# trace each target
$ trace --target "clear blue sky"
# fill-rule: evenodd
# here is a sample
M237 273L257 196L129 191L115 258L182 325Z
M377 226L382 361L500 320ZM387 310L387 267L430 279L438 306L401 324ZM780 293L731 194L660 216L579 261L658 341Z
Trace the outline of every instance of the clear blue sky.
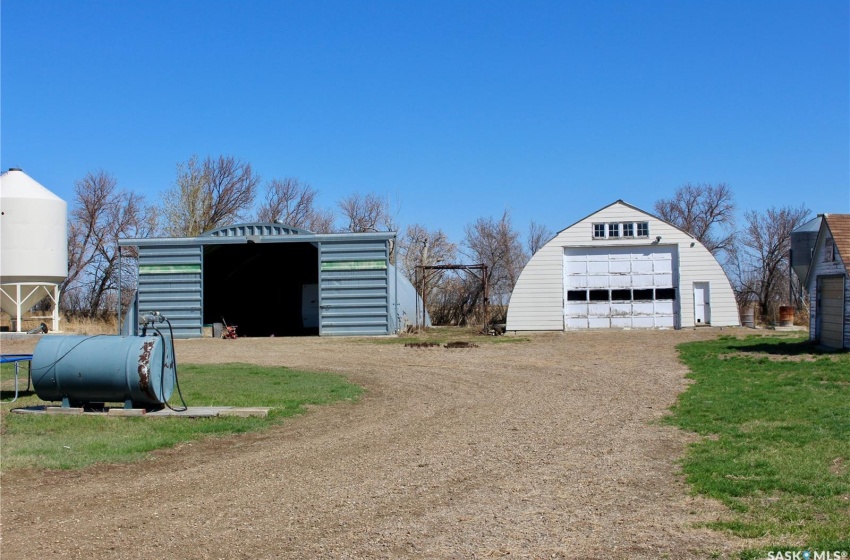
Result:
M850 213L850 3L846 0L558 0L417 1L113 0L2 0L1 168L17 167L70 203L74 182L90 171L108 170L124 189L140 192L152 203L173 183L176 165L192 156L232 155L249 162L264 179L297 177L320 191L319 206L331 207L348 194L374 192L393 199L401 226L416 222L445 231L458 243L466 224L507 210L523 233L532 219L556 232L619 198L647 210L683 183L728 183L741 211L804 205L814 212Z

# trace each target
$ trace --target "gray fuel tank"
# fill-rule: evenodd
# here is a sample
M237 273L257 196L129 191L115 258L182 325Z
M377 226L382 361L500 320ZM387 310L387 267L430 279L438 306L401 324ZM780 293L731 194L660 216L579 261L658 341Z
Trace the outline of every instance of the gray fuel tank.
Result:
M75 335L48 335L40 338L33 352L32 365L33 386L39 398L46 401L66 401L77 405L89 403L124 402L138 408L150 408L165 404L172 395L175 382L174 360L169 340L159 336L128 336L106 335L91 336Z

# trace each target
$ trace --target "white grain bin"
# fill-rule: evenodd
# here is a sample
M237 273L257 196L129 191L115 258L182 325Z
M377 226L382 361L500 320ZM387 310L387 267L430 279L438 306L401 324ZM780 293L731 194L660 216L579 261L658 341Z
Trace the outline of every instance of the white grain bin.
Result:
M58 330L58 313L59 285L67 276L68 257L67 246L67 203L58 197L18 168L12 168L0 175L0 305L12 318L18 332L22 330L22 316L34 305L46 296L53 299L53 331Z

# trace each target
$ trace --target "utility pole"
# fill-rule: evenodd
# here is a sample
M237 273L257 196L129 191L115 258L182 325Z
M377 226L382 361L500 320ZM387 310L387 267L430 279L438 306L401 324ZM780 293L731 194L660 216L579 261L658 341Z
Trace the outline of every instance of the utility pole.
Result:
M421 263L422 269L422 300L423 304L422 313L422 329L424 330L426 326L426 316L427 312L426 299L427 277L427 272L429 240L426 236L422 241L423 245L422 259Z

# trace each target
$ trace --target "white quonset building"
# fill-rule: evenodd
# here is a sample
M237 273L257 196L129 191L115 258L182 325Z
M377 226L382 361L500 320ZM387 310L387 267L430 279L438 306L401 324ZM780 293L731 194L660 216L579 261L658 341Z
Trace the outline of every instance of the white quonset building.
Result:
M623 201L618 200L561 231L533 256L522 272L512 293L508 311L506 328L507 332L572 330L602 328L677 328L707 325L718 326L736 326L740 324L736 300L728 278L715 257L695 238L676 227Z

